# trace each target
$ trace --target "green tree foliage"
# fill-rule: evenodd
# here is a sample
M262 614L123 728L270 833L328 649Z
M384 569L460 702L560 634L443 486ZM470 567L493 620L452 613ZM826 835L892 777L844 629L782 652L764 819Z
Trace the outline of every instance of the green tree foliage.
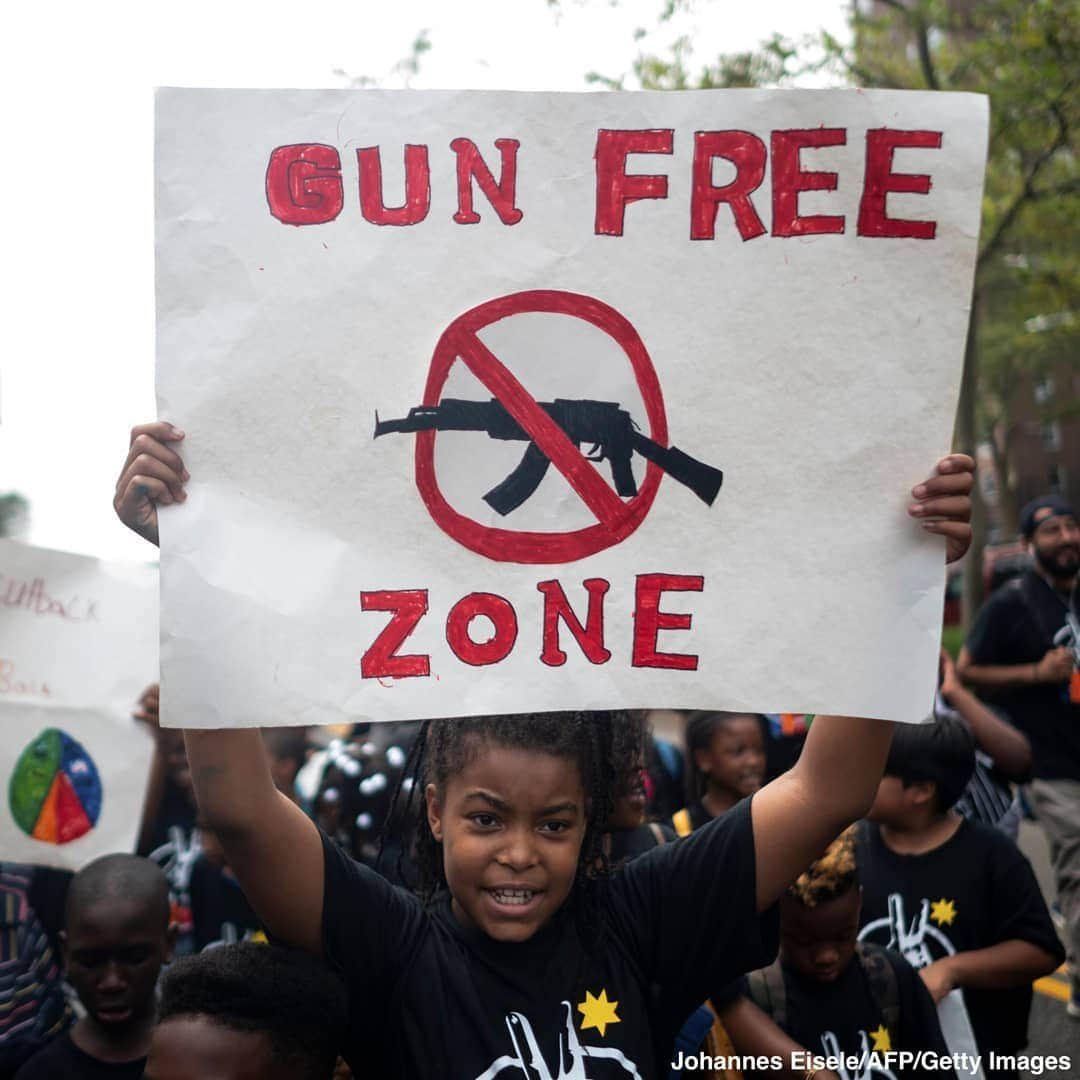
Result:
M1020 389L1030 393L1031 376L1076 366L1080 343L1080 178L1076 153L1080 116L1080 4L1075 0L977 0L881 0L854 8L851 45L830 44L829 59L860 85L989 93L991 101L990 143L973 309L956 434L957 444L966 449L988 440L995 455L1004 520L1015 521L1016 503L1006 462L1018 419L1010 414ZM980 600L980 574L970 573L965 579L965 613L969 618ZM982 506L976 505L976 559L982 540ZM1050 409L1076 408L1066 392Z
M29 508L29 502L25 497L15 492L0 495L0 537L14 537L21 536L25 531L28 522Z
M966 450L989 440L999 467L998 484L1005 521L1015 521L1015 497L1005 465L1018 420L1010 412L1017 388L1045 372L1077 369L1080 344L1080 183L1076 135L1080 126L1080 0L860 0L852 3L848 41L823 32L814 40L790 41L777 34L754 53L735 53L693 67L689 38L679 37L664 56L640 52L632 66L633 79L643 88L666 89L797 85L808 74L840 85L987 93L991 100L991 133L974 301L955 439ZM657 23L671 22L678 13L722 8L715 0L665 0ZM1080 407L1064 387L1044 419L1074 414ZM980 574L971 573L965 583L965 616L980 602ZM974 565L979 565L984 514L976 499ZM620 89L627 80L593 76L594 80Z

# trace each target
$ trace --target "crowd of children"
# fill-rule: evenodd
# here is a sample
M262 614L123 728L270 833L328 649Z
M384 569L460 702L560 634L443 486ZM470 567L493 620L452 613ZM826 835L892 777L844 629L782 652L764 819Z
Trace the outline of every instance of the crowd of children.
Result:
M946 664L941 693L951 708L926 726L901 727L844 717L802 718L777 741L769 717L699 711L683 716L685 755L652 737L644 714L594 712L506 715L354 729L326 742L303 730L188 730L185 741L158 725L156 687L144 693L136 714L156 731L157 746L137 855L116 854L89 864L68 885L61 926L43 927L29 906L30 879L12 877L10 912L21 916L34 1010L17 1027L0 1004L0 1047L24 1051L17 1077L326 1078L333 1076L575 1079L718 1074L775 1061L793 1077L922 1076L893 1065L887 1051L913 1048L948 1055L957 1033L934 1004L956 997L979 1052L1011 1053L1024 1046L1031 981L1057 967L1063 955L1031 871L1006 832L960 816L951 809L970 787L977 737L1006 778L1022 770L1023 743L977 710ZM182 501L187 475L176 449L181 434L161 423L136 430L115 501L122 520L156 542L156 502ZM912 496L957 557L966 548L971 462L953 455ZM50 940L60 943L71 1001L63 999ZM780 744L788 760L767 775ZM2 1061L10 1076L19 1063L11 1052Z

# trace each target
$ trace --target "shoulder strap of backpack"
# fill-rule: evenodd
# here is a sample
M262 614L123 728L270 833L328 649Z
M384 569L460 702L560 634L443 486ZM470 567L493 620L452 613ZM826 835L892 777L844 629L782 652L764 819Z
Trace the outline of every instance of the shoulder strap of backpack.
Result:
M786 1028L786 995L782 970L778 959L767 967L751 972L746 976L750 998L755 1004L770 1016L780 1028Z
M688 835L693 831L688 809L684 808L678 811L673 815L672 820L675 831L680 838Z
M1028 572L1008 583L1005 587L1014 587L1032 621L1049 646L1059 628L1049 624L1044 614L1044 609L1034 591L1042 587L1035 579L1033 572Z
M894 1039L899 1035L900 1023L900 1009L898 979L894 968L884 948L865 942L857 942L856 951L859 961L865 971L870 987L871 995L882 1017L886 1027Z

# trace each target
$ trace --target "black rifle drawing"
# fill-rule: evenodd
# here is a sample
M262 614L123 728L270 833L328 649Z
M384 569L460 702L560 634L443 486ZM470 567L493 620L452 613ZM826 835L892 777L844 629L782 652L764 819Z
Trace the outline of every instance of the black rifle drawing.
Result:
M723 473L673 447L664 447L639 432L629 413L617 404L599 401L559 399L537 403L576 446L592 445L586 456L590 461L609 460L616 492L621 497L635 496L638 489L630 466L633 452L639 453L711 506L722 485ZM497 513L504 516L521 506L536 490L552 462L498 400L478 401L446 398L437 405L412 408L404 419L380 420L376 412L375 438L385 434L427 431L478 431L496 439L529 443L518 466L483 498Z

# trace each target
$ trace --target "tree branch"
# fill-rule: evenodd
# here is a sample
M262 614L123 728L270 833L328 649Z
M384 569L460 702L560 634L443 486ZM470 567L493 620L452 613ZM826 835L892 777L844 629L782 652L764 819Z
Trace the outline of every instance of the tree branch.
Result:
M993 233L978 255L977 265L981 266L998 250L1019 213L1026 203L1040 197L1034 185L1039 173L1058 151L1068 144L1068 124L1060 105L1056 103L1050 107L1058 126L1057 135L1052 144L1036 157L1028 171L1021 188L999 221Z
M934 90L940 89L939 81L934 67L930 49L927 25L921 17L914 16L913 21L920 66L929 89Z

